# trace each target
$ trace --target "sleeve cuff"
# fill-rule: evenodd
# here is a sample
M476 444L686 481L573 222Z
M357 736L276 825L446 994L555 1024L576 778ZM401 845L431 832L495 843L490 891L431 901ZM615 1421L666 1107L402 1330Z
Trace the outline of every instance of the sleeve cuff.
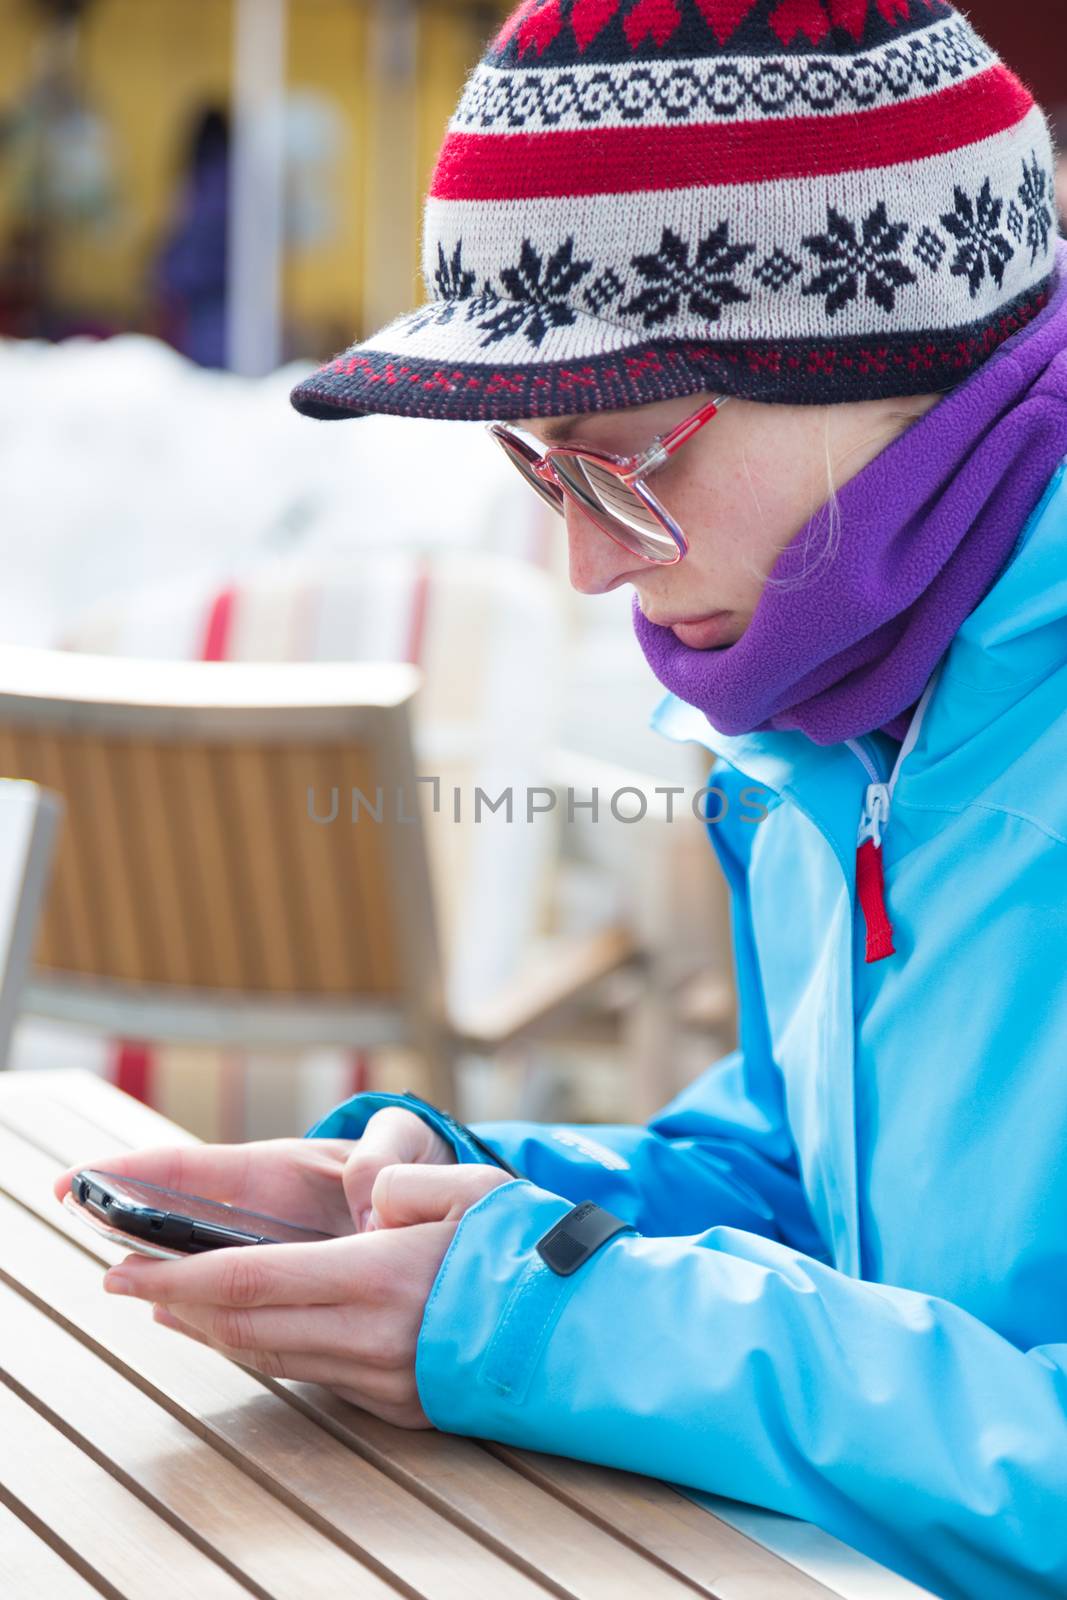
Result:
M389 1106L397 1106L413 1112L425 1121L451 1145L459 1164L494 1164L502 1167L516 1178L522 1176L502 1156L498 1154L471 1129L409 1091L400 1094L368 1091L357 1094L334 1108L308 1130L304 1137L321 1137L355 1139L361 1137L371 1117L379 1110Z
M421 1403L429 1420L440 1430L521 1442L523 1427L516 1434L516 1419L549 1338L566 1305L620 1236L609 1238L575 1272L565 1275L547 1265L535 1247L545 1234L575 1210L574 1203L520 1178L492 1189L463 1215L428 1297L416 1350L416 1380Z

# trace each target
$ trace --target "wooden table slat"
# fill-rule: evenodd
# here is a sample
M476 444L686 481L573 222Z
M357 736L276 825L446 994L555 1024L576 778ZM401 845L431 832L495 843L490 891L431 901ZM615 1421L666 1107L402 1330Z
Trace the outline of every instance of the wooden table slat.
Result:
M161 1144L172 1145L192 1145L200 1142L196 1136L96 1074L83 1068L0 1073L0 1095L2 1101L23 1099L27 1094L80 1111L109 1137L116 1134L119 1142L138 1147Z
M24 1520L0 1500L0 1593L10 1600L21 1600L25 1597L47 1596L47 1600L99 1600L100 1593ZM4 1489L0 1483L0 1497Z
M332 1427L366 1457L380 1463L418 1494L431 1494L434 1504L448 1506L466 1525L511 1548L516 1557L568 1592L616 1597L637 1581L647 1586L641 1593L659 1593L657 1578L644 1565L649 1558L684 1577L681 1567L623 1533L623 1525L601 1526L553 1491L547 1474L543 1493L526 1473L514 1471L488 1448L446 1433L399 1432L371 1414L353 1408L328 1391L312 1384L288 1383L289 1393L325 1426ZM712 1564L690 1579L698 1592L723 1600L733 1600L734 1590L719 1586ZM789 1585L796 1570L783 1562L775 1578L782 1600L826 1594L821 1587L793 1590ZM716 1549L720 1560L729 1546L744 1550L753 1543L722 1524L726 1537ZM664 1490L673 1499L689 1504L671 1490ZM767 1595L765 1565L761 1599ZM533 1452L516 1451L516 1457L533 1456Z
M18 1137L21 1142L49 1157L61 1168L66 1165L62 1152L75 1147L80 1153L75 1159L89 1166L106 1155L135 1148L134 1143L106 1130L80 1110L54 1098L35 1095L26 1090L15 1094L0 1094L0 1126Z

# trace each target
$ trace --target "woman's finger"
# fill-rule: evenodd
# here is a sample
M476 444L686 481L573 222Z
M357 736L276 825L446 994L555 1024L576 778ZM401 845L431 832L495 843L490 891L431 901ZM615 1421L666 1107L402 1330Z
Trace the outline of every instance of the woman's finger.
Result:
M365 1250L373 1252L379 1236L373 1234L362 1240L356 1235L321 1242L229 1247L165 1261L130 1255L106 1273L103 1282L106 1290L166 1302L182 1300L201 1304L236 1307L329 1305L358 1297L362 1282L375 1298L381 1293L382 1266L379 1257L362 1255Z
M59 1200L69 1191L74 1175L82 1170L93 1169L119 1173L124 1176L141 1176L141 1171L133 1172L132 1164L136 1159L144 1171L146 1179L166 1187L176 1187L172 1180L179 1168L178 1158L185 1152L184 1147L159 1146L135 1152L126 1149L84 1158L69 1166L54 1179L53 1190ZM205 1147L218 1150L225 1147ZM148 1178L149 1171L156 1175Z
M383 1167L397 1163L430 1163L446 1165L455 1163L455 1155L450 1146L424 1119L402 1107L392 1106L377 1111L368 1121L361 1138L355 1142L345 1163L343 1178L345 1195L351 1215L359 1228L364 1228L372 1204L371 1195L375 1180Z
M187 1146L159 1146L135 1150L113 1151L95 1158L82 1160L67 1169L55 1182L55 1192L60 1199L69 1188L72 1177L78 1171L91 1168L173 1189L217 1199L230 1198L233 1194L245 1192L250 1146L235 1144L206 1144Z
M191 1324L176 1316L171 1308L161 1303L155 1303L152 1309L153 1320L162 1325L184 1334L197 1342L210 1347L210 1340L199 1330Z
M110 1153L73 1164L54 1180L54 1193L61 1201L77 1171L94 1168L183 1193L236 1205L324 1231L341 1232L348 1218L340 1178L353 1141L344 1140L282 1138L244 1143L154 1147Z
M458 1164L451 1167L409 1165L388 1165L378 1174L372 1193L373 1207L383 1228L398 1228L422 1223L457 1220L489 1191L504 1184L519 1182L498 1166L486 1164Z
M390 1335L390 1318L370 1310L355 1317L348 1306L271 1307L244 1308L201 1304L187 1301L167 1301L168 1310L213 1343L238 1353L264 1349L280 1354L304 1354L352 1361L376 1370L389 1370L398 1364L393 1349L396 1339Z

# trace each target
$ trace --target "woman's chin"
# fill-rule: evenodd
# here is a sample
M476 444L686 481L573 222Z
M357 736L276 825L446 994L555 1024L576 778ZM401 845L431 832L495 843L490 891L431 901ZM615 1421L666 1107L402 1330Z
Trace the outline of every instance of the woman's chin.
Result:
M731 641L735 630L733 614L729 612L719 612L705 619L693 622L676 623L669 629L682 644L695 649L709 649L727 646Z

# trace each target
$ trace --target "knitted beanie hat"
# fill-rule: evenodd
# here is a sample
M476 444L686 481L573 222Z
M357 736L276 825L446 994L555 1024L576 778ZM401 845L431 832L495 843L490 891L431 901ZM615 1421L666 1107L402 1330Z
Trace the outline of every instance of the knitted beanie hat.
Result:
M292 391L297 410L321 418L382 412L461 419L512 419L611 409L708 390L764 402L825 403L944 391L960 382L1047 303L1053 279L1057 232L1052 149L1047 119L1026 88L948 0L521 0L469 78L440 151L424 215L423 270L432 298L321 368Z

